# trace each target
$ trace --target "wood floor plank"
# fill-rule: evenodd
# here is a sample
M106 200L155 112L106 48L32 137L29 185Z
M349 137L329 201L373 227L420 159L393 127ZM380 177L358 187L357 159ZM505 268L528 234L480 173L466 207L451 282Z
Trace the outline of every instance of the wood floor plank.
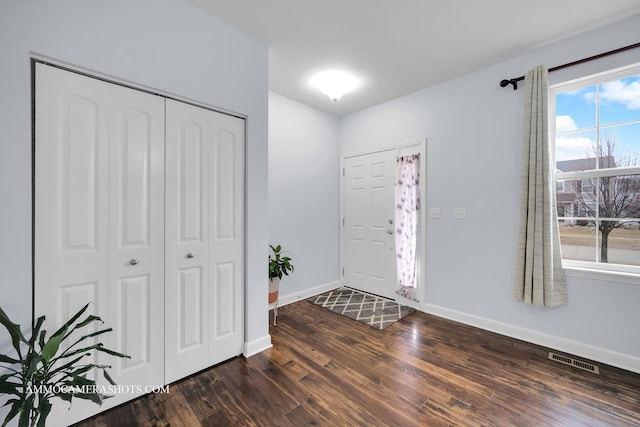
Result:
M238 357L172 384L168 394L147 395L80 423L76 427L128 426L191 426L423 426L443 427L458 426L611 426L640 427L640 375L600 364L600 376L548 360L549 349L416 311L383 331L375 329L303 301L280 308L277 327L269 326L274 347L248 359Z

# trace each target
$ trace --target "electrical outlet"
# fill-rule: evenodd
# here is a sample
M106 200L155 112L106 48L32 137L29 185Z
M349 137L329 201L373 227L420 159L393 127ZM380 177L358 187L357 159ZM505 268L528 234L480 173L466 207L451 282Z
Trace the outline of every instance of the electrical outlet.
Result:
M440 208L430 208L429 213L429 217L432 219L440 219L441 217L441 212Z
M454 218L457 219L466 219L466 208L454 208Z

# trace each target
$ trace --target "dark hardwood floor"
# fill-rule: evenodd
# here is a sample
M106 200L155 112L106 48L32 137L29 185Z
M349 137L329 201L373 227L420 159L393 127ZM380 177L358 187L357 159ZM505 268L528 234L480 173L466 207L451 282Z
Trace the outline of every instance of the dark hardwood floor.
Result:
M416 311L382 332L305 302L300 302L280 308L277 327L271 327L273 348L250 358L235 358L171 385L168 394L148 395L79 424L84 427L121 426L300 426L304 425L343 426L640 426L640 375L599 364L600 376L549 360L547 349Z

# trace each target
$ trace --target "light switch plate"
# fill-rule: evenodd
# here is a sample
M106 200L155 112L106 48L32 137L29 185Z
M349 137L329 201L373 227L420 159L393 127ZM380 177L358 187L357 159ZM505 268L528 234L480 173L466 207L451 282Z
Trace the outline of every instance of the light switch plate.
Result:
M457 219L466 219L466 208L454 208L454 218Z

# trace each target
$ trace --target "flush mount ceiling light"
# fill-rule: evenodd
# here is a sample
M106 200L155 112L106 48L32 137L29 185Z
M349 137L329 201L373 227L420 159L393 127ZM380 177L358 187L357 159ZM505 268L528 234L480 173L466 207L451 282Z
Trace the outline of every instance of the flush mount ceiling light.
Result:
M344 94L353 90L358 86L359 82L354 77L343 71L335 70L329 70L316 74L311 80L311 85L317 88L328 96L336 103Z

